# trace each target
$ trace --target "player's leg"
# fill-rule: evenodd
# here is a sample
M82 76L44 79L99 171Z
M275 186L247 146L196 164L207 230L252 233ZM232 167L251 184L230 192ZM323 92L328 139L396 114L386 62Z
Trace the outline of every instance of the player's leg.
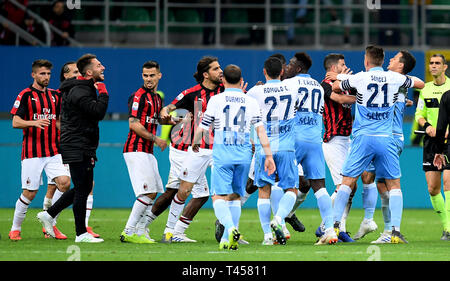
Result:
M337 234L333 227L333 209L330 195L328 193L325 187L325 179L324 178L320 179L310 179L311 185L314 192L321 217L324 224L324 233L319 239L316 244L317 245L331 244L335 244L338 240Z
M258 212L261 226L264 234L264 238L262 244L265 245L273 245L273 236L272 231L270 227L271 209L271 204L270 200L271 192L271 184L267 184L264 186L259 188L258 194L257 207Z
M48 183L47 187L47 191L43 201L43 210L46 211L52 204L52 202L56 189L57 191L56 184L52 183ZM56 203L56 200L55 201Z
M433 209L438 215L442 225L443 231L446 231L447 223L448 219L446 209L446 205L444 197L441 192L441 177L442 171L425 171L425 175L428 187L428 190ZM445 182L444 185L445 187Z
M380 193L381 205L381 209L383 217L384 225L384 229L383 231L377 239L371 242L373 244L381 244L390 243L391 239L392 229L391 219L391 215L389 207L389 191L386 186L385 180L380 178L377 182L377 187L379 195Z
M443 174L444 187L445 203L445 211L447 215L447 221L446 226L444 230L443 237L442 235L441 240L445 240L450 241L450 170L448 169L444 169Z
M85 223L88 234L89 232L93 237L97 238L101 236L100 235L94 232L91 226L89 226L89 221L93 207L93 200L94 202L93 192L95 185L95 181L93 181L92 185L92 189L89 195L88 195L86 207L86 214Z
M353 239L357 240L362 238L369 233L374 231L378 228L373 218L376 206L378 195L377 187L375 181L375 170L370 168L365 170L361 176L363 184L363 191L362 195L364 212L364 216L363 220L360 225L359 231L355 234Z

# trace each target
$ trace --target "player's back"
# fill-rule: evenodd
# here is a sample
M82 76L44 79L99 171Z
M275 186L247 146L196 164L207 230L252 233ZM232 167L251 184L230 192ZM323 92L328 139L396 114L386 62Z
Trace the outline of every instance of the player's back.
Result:
M298 97L297 91L292 91L292 89L288 88L287 84L279 80L269 80L263 85L258 85L250 89L246 94L256 99L261 109L262 120L265 126L267 134L269 138L272 152L283 151L294 151L295 134L294 130L295 120L295 107Z
M289 79L285 80L289 88L298 93L298 106L296 114L296 141L318 142L318 143L322 142L322 116L324 108L324 91L319 82L314 79L308 74L299 74Z
M392 135L393 123L395 104L398 100L399 90L400 87L409 88L412 84L411 79L398 73L390 71L385 71L380 67L375 67L366 72L361 72L351 76L346 80L342 81L342 88L347 89L354 87L358 91L357 96L355 110L355 120L353 126L353 137L360 134L378 136L388 136Z
M222 94L211 97L206 111L203 118L201 125L203 129L213 123L215 133L213 151L213 160L222 163L233 164L246 163L250 163L252 158L250 138L251 126L261 122L260 109L255 99L245 94L240 89L230 88L225 90Z

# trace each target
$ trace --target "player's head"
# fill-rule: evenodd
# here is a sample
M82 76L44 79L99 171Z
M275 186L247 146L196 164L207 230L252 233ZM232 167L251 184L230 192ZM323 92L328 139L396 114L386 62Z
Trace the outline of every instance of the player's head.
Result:
M263 72L264 70L264 75L271 79L279 79L282 74L283 70L282 62L278 58L270 56L264 63L264 67Z
M283 70L280 79L282 80L286 78L286 69L287 65L286 63L286 59L284 55L280 53L276 53L272 55L268 58L273 57L277 58L281 60Z
M436 78L442 75L445 75L445 71L446 71L448 66L446 60L445 56L441 54L434 54L430 57L429 66L429 70L431 75L435 78Z
M286 68L286 78L290 78L298 74L303 73L301 74L307 73L310 68L312 65L312 60L310 56L307 53L303 52L298 52L290 59L289 63Z
M365 54L365 59L364 63L367 70L373 67L380 67L383 65L384 61L384 50L380 47L372 45L370 45L366 47Z
M43 59L37 59L39 60L35 60L32 64L32 79L33 77L35 83L41 87L44 88L48 86L50 80L51 74L51 70L53 66L51 62L47 60Z
M80 72L79 72L75 61L68 61L70 62L66 62L61 69L60 76L60 82L64 81L64 80L79 76L80 74Z
M331 53L326 56L324 60L324 67L327 72L332 71L337 73L341 73L346 67L345 62L345 58L343 54L333 53Z
M77 60L77 67L79 71L82 76L88 79L94 79L95 82L99 82L104 80L104 72L105 68L97 58L95 55L91 54L85 54Z
M391 58L388 66L388 70L394 71L405 75L409 73L415 67L416 61L415 57L409 52L405 50L402 50L396 54L393 58Z
M142 67L142 78L144 82L144 87L153 91L155 91L162 76L162 74L160 71L160 66L158 62L150 60L150 61L145 62Z
M210 56L206 56L199 60L197 64L197 70L194 74L194 77L198 83L202 83L206 80L213 83L214 84L219 85L222 81L222 70L218 61L217 57Z
M240 87L240 84L242 80L242 73L240 67L236 65L232 64L231 64L226 67L225 68L223 72L223 81L225 88L233 88Z

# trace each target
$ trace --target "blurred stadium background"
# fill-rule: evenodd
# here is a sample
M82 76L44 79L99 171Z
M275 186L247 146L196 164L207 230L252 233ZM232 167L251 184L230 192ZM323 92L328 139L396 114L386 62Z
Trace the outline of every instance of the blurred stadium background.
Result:
M13 207L20 192L20 158L22 131L13 129L9 112L18 93L32 83L31 74L31 62L41 57L53 61L54 67L50 88L59 88L59 70L66 61L75 60L86 52L95 53L106 67L105 80L111 98L106 120L101 123L99 155L95 176L94 207L130 207L134 199L122 153L123 144L128 133L127 114L127 97L141 85L141 65L152 58L160 63L163 76L158 89L164 93L165 104L170 103L181 91L194 85L193 75L198 60L205 55L217 55L222 66L232 63L242 66L244 78L250 86L263 79L262 65L266 57L276 52L281 53L289 60L296 51L307 51L313 59L312 76L319 81L324 78L323 59L331 51L345 54L347 65L355 72L363 70L363 57L365 45L379 44L386 49L385 67L398 50L407 49L415 55L418 64L411 74L430 82L427 67L427 57L436 52L444 54L450 61L450 50L446 50L450 44L450 0L261 0L133 1L111 1L70 0L66 1L24 0L2 0L0 13L0 131L0 155L2 155L0 181L3 185L0 200L0 207ZM406 146L401 158L405 204L406 208L431 208L423 172L421 168L422 152L419 139L411 132L414 127L413 117L415 110L414 106L407 109L404 128ZM162 180L166 183L169 167L168 152L156 150ZM40 208L45 191L41 191L31 205ZM311 193L303 207L316 207L316 202ZM359 191L353 202L355 208L363 207ZM334 190L330 176L327 171L327 188L330 193ZM256 196L252 196L246 207L256 207ZM409 99L416 99L417 93L409 91Z

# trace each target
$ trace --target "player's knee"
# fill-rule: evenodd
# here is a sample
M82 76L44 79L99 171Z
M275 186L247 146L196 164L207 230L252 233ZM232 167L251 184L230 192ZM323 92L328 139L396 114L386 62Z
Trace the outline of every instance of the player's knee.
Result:
M30 201L32 201L35 197L37 193L37 190L30 190L24 189L22 195Z
M59 191L64 192L68 191L70 188L70 177L66 176L56 177L55 181L59 190Z

